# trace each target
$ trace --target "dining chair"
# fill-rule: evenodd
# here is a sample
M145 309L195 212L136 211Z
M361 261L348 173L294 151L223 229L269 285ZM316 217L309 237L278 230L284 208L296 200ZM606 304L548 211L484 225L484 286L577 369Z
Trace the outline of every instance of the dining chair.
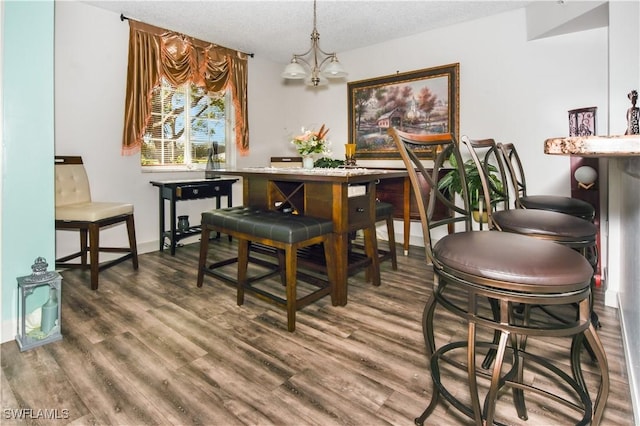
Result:
M138 260L136 242L134 216L134 208L132 204L117 202L98 202L92 200L88 178L81 156L55 156L55 229L66 231L79 231L80 237L80 251L56 259L56 268L90 269L90 281L92 290L97 290L99 272L131 258L134 270L138 270ZM100 247L100 230L119 224L126 224L129 247ZM110 260L100 261L100 252L115 253L122 253ZM87 252L90 256L87 264Z
M397 259L397 249L395 239L394 214L394 205L390 203L384 202L377 200L375 208L375 220L376 224L380 223L384 221L386 226L388 239L386 248L378 243L378 258L379 264L388 260L391 262L391 267L395 272L398 268ZM352 252L356 251L361 254L366 253L364 245L361 242L354 239L349 247ZM371 281L371 272L368 267L365 271L365 279L367 282ZM354 232L354 238L356 237Z
M451 155L462 165L460 150L453 135L429 135L409 133L392 128L387 131L392 137L409 174L412 187L416 194L427 261L433 270L433 287L422 316L422 324L433 388L430 404L414 422L420 426L433 412L440 401L444 400L473 420L476 425L500 423L496 416L496 405L505 394L501 389L511 387L518 417L527 419L525 395L534 393L554 400L577 412L580 424L599 424L609 392L609 380L607 359L595 328L590 320L592 267L580 253L564 245L515 233L473 230L469 195L463 168L458 169L459 177L464 183L460 201L437 189L441 169ZM436 309L444 309L458 316L467 327L466 339L459 340L450 336L444 341L436 341L439 325L435 318ZM601 375L595 398L591 398L583 377L580 356L585 339L593 349ZM570 372L563 371L564 360L546 357L531 350L542 339L568 337ZM531 308L540 304L557 307L579 306L578 315L570 315L566 321L555 321L546 316L531 315ZM478 366L476 358L490 348L497 353L491 366ZM429 173L416 152L433 152L433 172ZM434 220L434 208L437 200L453 213L441 219ZM524 381L524 371L530 367L545 378L532 383ZM459 398L459 380L466 380L470 398ZM556 390L561 386L571 390L572 396L563 397ZM487 387L481 404L479 388L481 383ZM419 182L426 179L431 189L430 195ZM497 342L487 336L497 332ZM442 373L446 363L448 372Z
M379 258L379 262L382 263L383 261L390 260L392 268L394 271L398 269L397 262L397 251L395 239L394 214L394 205L390 203L377 200L376 203L376 222L385 222L388 238L388 250L378 248Z
M497 146L508 172L511 184L514 190L514 204L515 208L546 210L567 214L584 219L589 221L593 221L595 217L595 207L586 201L575 198L555 195L529 195L527 191L526 178L524 168L514 143L497 143Z

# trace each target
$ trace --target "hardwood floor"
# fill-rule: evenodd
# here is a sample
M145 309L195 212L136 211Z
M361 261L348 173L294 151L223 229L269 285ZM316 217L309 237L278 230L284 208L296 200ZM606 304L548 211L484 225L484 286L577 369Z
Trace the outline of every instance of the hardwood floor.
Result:
M350 278L348 306L334 307L327 297L298 312L296 333L286 332L286 312L248 293L243 306L237 306L235 288L207 276L203 288L196 288L198 243L179 248L175 257L159 252L140 255L140 270L134 272L129 261L100 273L100 290L90 291L88 273L76 270L63 271L62 326L64 339L20 354L16 342L1 344L2 424L103 425L184 424L223 425L410 425L428 404L432 386L426 362L421 323L422 310L431 290L432 273L420 248L413 248L410 257L399 256L399 271L392 271L389 262L382 263L382 285L376 288L364 281L364 271ZM602 425L633 425L633 417L616 309L604 307L599 292L595 303L603 326L599 332L609 358L611 389ZM498 417L507 424L555 425L574 424L578 416L573 411L528 394L529 421L524 422L516 416L509 391L503 391L498 402ZM459 319L439 310L436 315L439 343L465 336L466 328ZM468 424L472 423L443 401L425 423L431 425ZM528 344L552 353L566 366L569 341L562 339L543 341L531 339ZM547 385L554 394L564 389L534 369L524 377ZM588 385L593 389L599 377L586 353L582 358ZM233 256L236 246L223 238L213 245L220 258ZM451 390L464 399L464 381L451 372ZM14 419L21 412L27 419Z

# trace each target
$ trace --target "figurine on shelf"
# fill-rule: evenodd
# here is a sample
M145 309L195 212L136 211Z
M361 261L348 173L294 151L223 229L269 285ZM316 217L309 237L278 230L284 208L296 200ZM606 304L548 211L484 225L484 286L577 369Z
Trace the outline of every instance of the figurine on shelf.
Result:
M626 135L635 135L640 134L640 109L636 105L638 94L637 90L632 90L628 95L628 97L632 103L632 107L627 110L626 119L627 117L627 129L625 132Z

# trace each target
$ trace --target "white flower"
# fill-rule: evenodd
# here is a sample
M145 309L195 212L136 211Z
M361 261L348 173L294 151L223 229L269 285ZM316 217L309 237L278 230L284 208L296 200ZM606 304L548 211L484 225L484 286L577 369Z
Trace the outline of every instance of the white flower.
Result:
M316 132L302 128L302 133L292 139L291 143L295 145L300 155L306 156L312 154L327 154L331 152L327 147L331 144L325 139L328 129L325 130L325 126L323 125L320 130L321 131Z

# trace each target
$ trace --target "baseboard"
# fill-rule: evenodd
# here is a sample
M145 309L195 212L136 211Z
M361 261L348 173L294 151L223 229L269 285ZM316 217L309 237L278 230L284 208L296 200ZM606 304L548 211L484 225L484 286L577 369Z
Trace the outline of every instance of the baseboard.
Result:
M638 375L637 362L636 358L640 357L639 354L631 352L631 346L627 336L636 335L638 330L634 331L627 329L623 309L618 309L618 313L621 330L621 334L625 353L625 359L630 392L630 396L633 408L634 418L635 422L631 422L636 425L640 424L640 378Z
M159 250L159 242L160 241L156 240L154 241L150 241L142 243L139 243L137 246L138 254L142 254L157 251Z
M17 323L16 319L9 319L3 321L1 326L0 333L0 343L8 342L15 339L17 331Z

